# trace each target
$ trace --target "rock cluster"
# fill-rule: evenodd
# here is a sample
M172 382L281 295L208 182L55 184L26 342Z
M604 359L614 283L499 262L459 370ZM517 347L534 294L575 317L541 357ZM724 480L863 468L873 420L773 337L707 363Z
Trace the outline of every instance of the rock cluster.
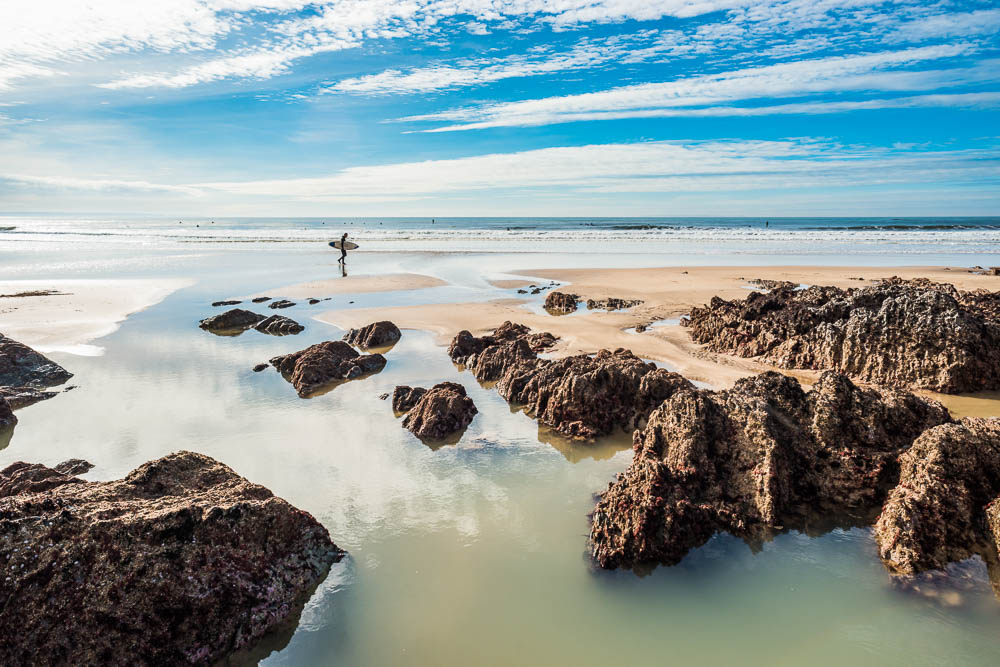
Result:
M428 390L423 388L397 387L393 395L393 410L407 413L402 425L423 440L432 441L444 440L464 430L472 421L478 410L462 385L451 382L441 382Z
M274 335L284 335L297 334L304 330L303 326L292 319L279 315L273 315L268 317L243 309L235 308L202 320L199 325L201 328L220 335L235 335L250 329L255 329L263 333Z
M749 280L748 284L756 286L766 290L783 289L792 289L798 286L796 283L789 281L757 278Z
M826 369L839 370L859 380L884 385L925 389L949 393L968 392L1000 388L1000 320L996 319L1000 304L999 293L959 292L951 286L928 281L890 280L870 286L846 290L816 286L801 290L780 287L768 293L751 293L746 299L727 301L715 297L707 307L692 309L689 319L681 322L690 328L693 339L714 351L758 358L785 368Z
M681 376L643 361L626 350L602 350L594 356L584 354L558 359L542 359L537 356L538 350L554 343L551 334L531 334L527 327L506 322L491 335L477 338L465 330L456 336L448 350L452 360L470 369L480 382L496 382L497 391L509 402L520 405L541 423L567 436L588 439L610 434L616 430L633 428L642 423L653 408L680 389L694 387Z
M304 398L340 382L350 380L381 371L387 362L381 354L361 355L352 347L343 341L325 341L291 354L278 356L270 359L270 363L292 384L300 397Z
M675 563L721 530L755 543L783 527L806 527L844 516L848 522L870 524L898 474L897 458L926 429L951 420L942 405L893 389L859 389L843 374L825 372L812 390L806 393L795 379L771 372L738 381L732 389L718 392L681 388L653 411L644 430L634 433L634 460L601 497L592 518L592 555L603 568L626 567L648 562Z
M624 299L612 297L604 299L588 299L586 303L588 309L598 309L611 311L618 310L622 310L634 307L645 303L640 299Z
M358 329L350 329L345 335L343 339L350 344L365 349L385 347L393 345L400 340L402 334L399 328L391 321L379 321Z
M307 513L296 509L261 486L250 483L219 462L192 452L181 452L144 464L119 481L87 482L72 476L89 468L85 461L69 461L52 469L37 464L15 463L0 471L0 569L0 592L5 603L0 611L0 663L7 664L214 664L231 652L250 646L265 634L295 618L314 587L344 554L331 540L326 529Z
M995 554L1000 540L998 509L1000 505L1000 419L967 418L957 423L942 425L925 431L900 459L901 471L899 483L891 492L875 527L875 536L881 557L891 571L907 575L940 568L978 553Z
M558 315L571 313L577 310L577 305L580 300L579 295L556 291L552 291L546 297L544 303L545 310L551 314Z

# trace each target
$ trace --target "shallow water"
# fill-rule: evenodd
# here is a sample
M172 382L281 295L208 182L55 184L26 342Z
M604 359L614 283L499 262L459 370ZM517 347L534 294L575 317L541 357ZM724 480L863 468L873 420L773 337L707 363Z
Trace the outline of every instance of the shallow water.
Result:
M237 337L219 337L197 329L197 320L215 311L207 304L228 295L254 293L294 281L312 255L242 252L171 261L200 282L126 321L116 333L92 343L104 349L103 357L52 351L51 356L77 375L69 382L79 388L23 410L9 446L0 451L0 467L18 459L53 464L74 456L96 464L87 479L115 479L148 460L184 448L206 453L317 517L351 557L336 565L304 610L295 634L266 643L266 665L373 665L820 664L995 665L1000 655L1000 603L991 595L982 564L970 566L977 584L957 608L892 589L867 529L836 530L814 538L797 532L779 535L756 553L736 538L720 534L676 566L645 573L594 571L585 554L593 499L631 459L627 435L587 446L556 437L453 365L430 335L409 330L389 353L385 371L305 401L273 370L252 373L253 364L343 333L308 316L355 300L355 307L487 297L494 292L466 272L459 286L404 293L341 295L318 306L299 305L281 312L308 325L299 336L271 337L251 331ZM399 384L428 385L444 380L463 382L480 411L458 444L432 449L406 432L379 395ZM358 270L415 270L407 257L377 260L357 256ZM422 271L458 275L457 265L423 260Z

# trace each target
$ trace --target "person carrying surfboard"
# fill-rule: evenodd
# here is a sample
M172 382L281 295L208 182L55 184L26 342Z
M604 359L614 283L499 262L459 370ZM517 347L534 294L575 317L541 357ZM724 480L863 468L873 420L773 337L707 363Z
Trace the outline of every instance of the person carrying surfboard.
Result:
M346 256L347 252L346 243L347 245L347 238L348 234L346 232L342 235L340 247L341 251L341 256L337 263L345 263Z

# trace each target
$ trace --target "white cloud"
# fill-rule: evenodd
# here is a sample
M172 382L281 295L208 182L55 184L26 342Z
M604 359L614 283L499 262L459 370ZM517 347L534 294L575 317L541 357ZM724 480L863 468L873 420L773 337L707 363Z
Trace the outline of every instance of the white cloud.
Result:
M0 173L0 180L30 186L38 186L58 190L121 191L158 192L191 195L196 195L200 193L198 189L182 185L159 184L141 180L126 180L109 178L101 179L91 179L68 176L49 176L9 173Z

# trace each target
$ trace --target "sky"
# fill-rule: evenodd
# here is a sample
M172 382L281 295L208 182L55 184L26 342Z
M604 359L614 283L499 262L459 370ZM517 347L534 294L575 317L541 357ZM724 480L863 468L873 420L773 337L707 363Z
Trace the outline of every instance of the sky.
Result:
M3 0L0 4L0 212L27 212L226 216L889 216L1000 215L1000 1L760 0L334 0Z

